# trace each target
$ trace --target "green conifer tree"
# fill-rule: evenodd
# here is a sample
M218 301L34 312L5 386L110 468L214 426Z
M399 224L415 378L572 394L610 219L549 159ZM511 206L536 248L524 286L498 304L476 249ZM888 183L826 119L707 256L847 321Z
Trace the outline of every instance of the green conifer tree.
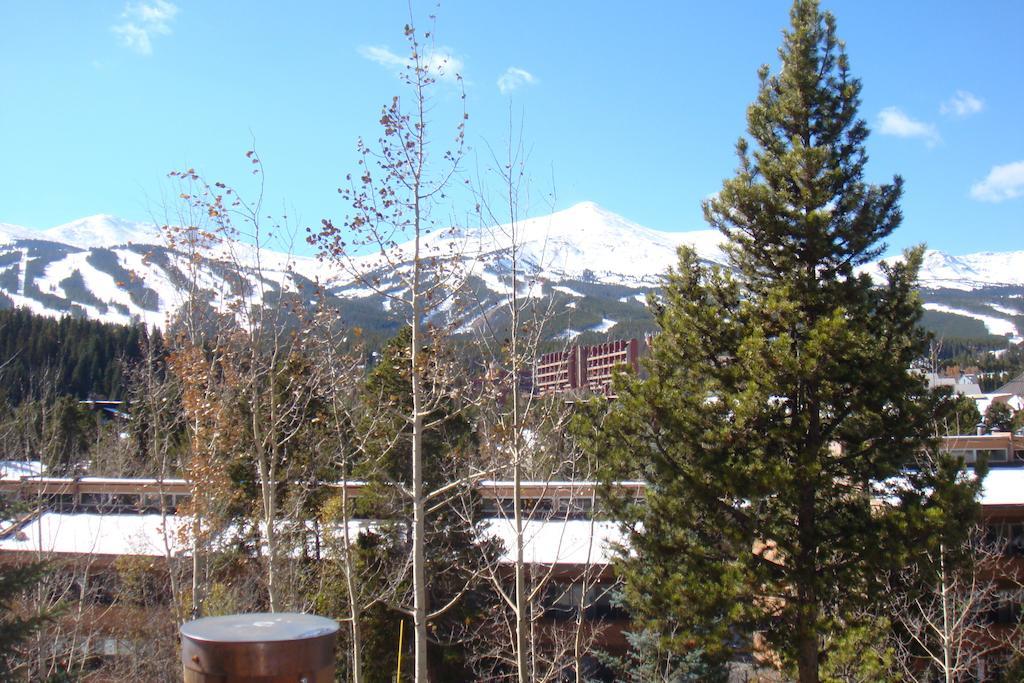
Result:
M1006 403L997 403L993 402L986 411L984 418L985 423L989 430L994 432L999 431L1011 431L1014 421L1014 410Z
M706 219L725 235L729 269L705 266L691 249L681 249L678 267L669 273L662 299L650 301L662 333L654 340L648 379L619 387L620 397L588 442L610 465L608 478L640 476L649 482L644 503L622 503L620 513L631 524L630 553L621 564L628 604L643 626L663 635L678 652L701 646L709 657L725 657L753 631L798 674L800 683L816 683L828 645L824 635L852 622L847 617L871 598L876 577L902 556L909 542L927 542L927 530L950 505L972 506L973 488L957 489L955 468L939 454L924 462L919 455L934 450L936 401L910 366L927 350L915 282L922 251L910 251L902 264L886 269L887 282L874 282L854 270L879 255L882 241L900 222L901 179L879 186L864 183L866 125L857 116L861 83L851 75L832 15L821 12L815 0L795 0L779 53L782 65L777 74L762 66L759 95L747 112L749 138L738 141L738 171L704 207Z

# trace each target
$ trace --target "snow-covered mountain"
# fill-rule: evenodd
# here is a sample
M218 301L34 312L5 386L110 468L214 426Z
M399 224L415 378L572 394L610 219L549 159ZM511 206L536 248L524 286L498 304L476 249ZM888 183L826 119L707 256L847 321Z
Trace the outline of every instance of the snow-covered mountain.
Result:
M569 279L590 279L610 284L656 286L664 272L676 262L676 248L685 243L695 247L702 257L711 261L722 262L724 258L719 248L721 237L717 231L663 232L650 229L611 212L592 202L583 202L561 211L520 221L513 225L465 230L441 230L425 241L425 249L438 254L457 254L467 260L478 261L497 273L508 267L513 243L517 244L521 268L532 276L554 281ZM392 250L398 260L411 257L412 245L410 241ZM363 263L370 265L372 258Z
M523 277L524 295L549 299L555 312L550 336L565 339L580 335L621 336L649 329L652 322L644 304L645 295L659 286L662 274L675 262L677 246L688 243L707 261L722 263L721 236L717 231L663 232L650 229L586 201L553 214L525 219L510 227L434 231L424 242L424 251L463 262L480 311L492 309L509 288L513 242ZM47 315L75 314L120 323L138 320L160 325L183 301L191 264L183 254L167 247L155 225L100 214L41 231L0 223L0 306L23 306ZM921 275L928 325L950 336L1008 335L1018 339L1024 331L1024 252L988 252L959 256L929 250ZM353 323L386 330L390 309L385 299L315 259L266 250L260 252L261 272L254 270L256 251L246 244L221 244L203 259L194 277L211 306L225 307L230 299L272 303L289 294L309 303L314 282L324 282ZM382 287L398 290L402 286L395 273L381 268L379 256L356 257L354 265L365 273L375 269ZM412 253L408 242L391 250L389 262L401 261ZM865 269L876 275L877 263Z
M42 231L47 240L87 249L96 248L105 248L132 243L145 244L161 244L160 232L153 224L126 220L109 215L101 214L80 219Z
M1024 286L1024 251L996 252L989 251L957 256L952 256L941 251L927 250L924 256L920 277L921 287L933 289L953 289L967 291L988 287L1013 286ZM865 269L874 276L880 271L876 263Z
M240 299L254 303L275 298L304 286L313 290L308 277L317 277L321 271L315 259L295 257L268 251L259 275L252 269L253 249L245 245L220 245L198 264L192 279L192 262L184 254L167 247L156 225L99 214L41 231L0 223L0 307L25 307L44 316L79 315L108 322L123 323L142 321L149 325L161 325L183 303L190 280L195 280L206 303L221 309ZM231 264L243 264L240 269Z

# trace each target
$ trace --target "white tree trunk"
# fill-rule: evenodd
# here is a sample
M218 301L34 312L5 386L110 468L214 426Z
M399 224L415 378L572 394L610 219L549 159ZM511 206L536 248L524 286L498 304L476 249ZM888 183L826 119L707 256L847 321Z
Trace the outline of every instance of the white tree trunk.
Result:
M421 412L423 401L423 388L419 365L421 327L420 281L422 265L420 261L420 213L419 198L417 193L415 207L414 223L415 239L411 295L412 311L410 360L412 399L412 435L411 456L413 517L412 548L414 638L415 648L415 682L425 683L429 680L427 662L427 601L425 559L425 542L426 508L423 480L423 417ZM418 185L414 188L419 193Z

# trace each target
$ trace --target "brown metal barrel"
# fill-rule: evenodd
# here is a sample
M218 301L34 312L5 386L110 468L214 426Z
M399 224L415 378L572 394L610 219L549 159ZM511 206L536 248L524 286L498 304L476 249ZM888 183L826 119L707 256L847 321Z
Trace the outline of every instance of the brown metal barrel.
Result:
M292 613L256 613L203 618L186 623L181 628L182 659L185 683L328 683L334 680L335 666L334 654L338 625L334 620L312 615Z

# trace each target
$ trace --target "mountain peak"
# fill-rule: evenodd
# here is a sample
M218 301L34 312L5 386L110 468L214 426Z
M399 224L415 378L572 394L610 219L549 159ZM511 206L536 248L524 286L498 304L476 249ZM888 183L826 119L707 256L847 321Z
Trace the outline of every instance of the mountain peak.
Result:
M577 203L569 207L566 211L569 212L596 211L606 213L610 213L594 201L586 200Z
M551 217L560 217L579 220L588 219L592 220L598 219L604 222L619 223L632 223L627 219L600 205L596 202L587 200L579 202L561 211L555 212Z
M161 242L160 232L152 223L127 220L107 214L98 214L75 220L43 231L41 235L47 239L82 248L105 248L129 243L152 244Z

